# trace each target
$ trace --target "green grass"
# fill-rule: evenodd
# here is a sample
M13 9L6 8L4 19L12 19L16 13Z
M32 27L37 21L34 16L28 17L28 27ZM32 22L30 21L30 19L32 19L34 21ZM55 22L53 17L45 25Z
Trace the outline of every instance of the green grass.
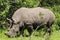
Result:
M47 37L49 36L42 37L44 36L40 36L40 33L39 36L31 36L30 40L60 40L60 31L55 31L53 32L52 32L51 36ZM0 40L29 40L29 37L22 37L10 38L5 35L4 34L5 31L0 31ZM36 34L38 34L37 32Z
M57 32L53 32L53 34L51 36L50 40L60 40L60 31L55 31Z
M59 10L60 7L60 5L59 8L58 7L49 8L54 11L56 17L56 22L55 25L53 25L52 29L53 29L53 32L52 32L51 36L43 36L43 33L45 33L41 30L38 32L33 33L36 35L39 35L39 36L32 36L30 40L60 40L60 31L56 31L56 29L58 30L59 28L58 27L60 27L60 26L58 26L58 24L56 24L56 23L59 23L60 24L60 21L57 21L60 20L60 11L58 13L57 10ZM0 30L0 40L29 40L29 37L16 37L16 38L10 38L5 35L4 35L4 32L6 32L5 30ZM28 32L27 31L25 31L25 34L28 34ZM56 27L56 29L55 28ZM57 9L58 8L58 9ZM54 9L54 10L53 9ZM41 31L42 31L42 32Z

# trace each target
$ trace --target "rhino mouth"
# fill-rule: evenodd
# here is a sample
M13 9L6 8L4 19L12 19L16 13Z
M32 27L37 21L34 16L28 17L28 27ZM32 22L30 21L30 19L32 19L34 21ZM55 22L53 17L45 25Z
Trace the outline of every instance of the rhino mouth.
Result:
M6 33L8 32L4 33L6 36L11 37Z
M6 33L4 34L10 38L14 38L18 36L16 35L10 35Z

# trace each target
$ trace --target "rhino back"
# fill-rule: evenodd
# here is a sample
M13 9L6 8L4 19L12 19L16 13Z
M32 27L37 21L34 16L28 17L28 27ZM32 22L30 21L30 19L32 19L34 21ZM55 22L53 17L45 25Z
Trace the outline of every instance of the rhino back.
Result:
M22 18L23 22L28 23L43 23L48 21L50 17L50 15L44 10L47 10L39 7L37 8L28 8L27 11L26 9L24 13L22 13Z
M15 22L22 21L26 23L36 23L34 22L39 23L44 23L45 22L46 23L50 20L48 19L52 19L53 15L48 9L40 8L42 7L38 7L36 8L21 8L17 10L14 14L12 18Z

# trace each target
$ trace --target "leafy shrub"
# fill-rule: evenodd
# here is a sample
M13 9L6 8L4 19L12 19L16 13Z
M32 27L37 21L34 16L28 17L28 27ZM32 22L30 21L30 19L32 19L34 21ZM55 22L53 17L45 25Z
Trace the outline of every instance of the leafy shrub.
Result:
M56 12L60 14L60 4L59 6L55 6L52 8L54 12Z
M6 23L6 18L11 18L14 12L15 12L17 9L19 9L20 7L29 7L29 8L32 8L32 7L37 7L37 6L52 6L52 9L54 12L60 13L60 6L54 6L54 5L59 5L60 4L60 0L0 0L0 25L5 26L4 24L6 24L7 25L7 23ZM53 6L54 6L54 7Z
M49 6L53 7L55 5L59 5L60 4L60 0L41 0L39 5L42 6Z
M59 13L56 17L56 23L60 28L60 15Z
M56 17L55 21L55 25L57 25L55 27L57 28L55 29L60 29L60 6L54 6L53 8L52 6L52 11L53 11Z

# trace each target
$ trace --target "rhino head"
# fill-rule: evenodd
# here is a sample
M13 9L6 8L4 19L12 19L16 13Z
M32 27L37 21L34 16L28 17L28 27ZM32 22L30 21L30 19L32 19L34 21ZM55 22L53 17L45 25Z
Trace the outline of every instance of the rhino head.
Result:
M9 20L11 24L11 26L9 27L7 32L5 32L5 36L6 35L9 37L16 37L18 35L19 27L19 23L14 23L14 21L10 19Z

